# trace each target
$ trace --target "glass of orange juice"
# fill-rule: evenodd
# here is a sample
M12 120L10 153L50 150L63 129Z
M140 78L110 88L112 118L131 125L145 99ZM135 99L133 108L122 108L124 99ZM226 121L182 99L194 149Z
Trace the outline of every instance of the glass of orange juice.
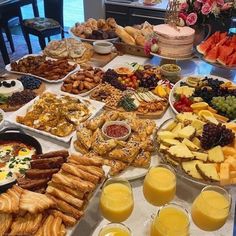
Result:
M124 224L118 223L110 223L106 225L100 230L100 231L98 236L132 236L131 230L126 226Z
M228 217L230 211L231 205L231 195L223 188L216 186L205 186L207 187L203 188L201 192L194 201L192 205L191 213L193 221L200 229L207 231L213 231L217 230L222 227L225 223Z
M145 177L143 187L143 192L146 200L151 204L157 206L161 206L166 204L173 200L174 197L176 192L176 177L174 169L167 165L162 164L158 165L158 166L150 168L150 169Z
M189 233L190 219L188 211L179 205L174 203L170 203L160 208L157 214L154 218L151 225L151 231L150 236L189 236Z
M111 222L117 223L125 221L131 214L133 210L134 205L132 188L130 184L127 180L119 178L111 178L106 181L103 187L100 199L100 209L103 216L105 218Z

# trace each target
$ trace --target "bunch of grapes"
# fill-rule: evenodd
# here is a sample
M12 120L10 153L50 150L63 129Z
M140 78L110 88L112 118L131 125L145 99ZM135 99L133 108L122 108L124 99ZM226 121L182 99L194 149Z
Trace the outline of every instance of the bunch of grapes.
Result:
M140 87L149 88L155 88L157 86L158 82L158 80L155 74L151 74L153 75L144 76L141 78L140 79Z
M233 134L232 130L228 129L223 125L220 123L217 125L212 123L208 123L204 125L201 140L201 146L206 150L218 145L223 146L227 145L233 142L235 137L234 132Z
M236 117L236 96L228 96L226 97L216 97L212 98L211 102L214 108L222 114L227 116L230 119L235 119Z
M122 91L126 90L126 88L118 79L119 75L112 69L108 69L104 74L102 79L104 83L105 82L106 82L110 84L116 88L122 90Z
M224 82L217 79L215 79L206 77L202 80L205 81L206 81L208 86L209 86L214 90L219 89L220 88L220 84L221 86Z
M205 85L204 87L197 88L194 93L195 98L196 97L200 97L206 102L210 105L211 105L211 102L214 97L222 96L226 97L232 95L232 96L235 95L236 97L236 90L229 90L229 89L225 87L221 87L221 86L224 82L217 79L214 79L206 77L205 78L203 81Z

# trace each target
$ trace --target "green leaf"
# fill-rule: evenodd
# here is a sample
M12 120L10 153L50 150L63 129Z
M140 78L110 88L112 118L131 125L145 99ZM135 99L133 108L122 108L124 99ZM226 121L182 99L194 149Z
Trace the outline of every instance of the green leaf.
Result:
M12 177L13 175L14 174L10 171L9 173L8 171L7 177Z

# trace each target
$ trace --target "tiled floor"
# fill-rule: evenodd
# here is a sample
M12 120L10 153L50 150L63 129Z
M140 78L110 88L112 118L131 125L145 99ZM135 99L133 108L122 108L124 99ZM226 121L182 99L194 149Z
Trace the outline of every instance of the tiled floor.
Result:
M64 0L64 24L66 27L70 27L74 25L74 23L78 22L82 22L84 21L84 17L83 0ZM23 17L24 18L29 18L33 17L33 14L32 7L29 5L22 7ZM38 0L38 5L40 16L44 16L43 4L43 0Z

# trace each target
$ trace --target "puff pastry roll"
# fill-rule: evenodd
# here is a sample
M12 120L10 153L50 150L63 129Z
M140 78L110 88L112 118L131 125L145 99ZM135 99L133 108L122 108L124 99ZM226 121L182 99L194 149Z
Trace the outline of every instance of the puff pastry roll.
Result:
M77 135L77 140L79 140L83 146L87 149L90 149L92 142L92 137L93 133L92 130L89 129L83 126L84 127L79 127L76 133Z
M68 173L78 177L82 179L83 180L85 180L95 184L97 184L99 181L100 180L99 177L96 176L86 172L78 168L77 165L70 163L64 163L62 167L62 170Z
M11 214L4 213L0 213L0 235L2 236L6 234L10 228L12 223L12 221L13 219Z
M76 207L77 208L82 208L82 207L84 203L84 201L80 199L76 198L73 196L59 189L55 188L51 186L48 186L46 190L47 193L66 202Z
M83 211L81 211L72 206L68 203L53 196L49 194L47 194L56 204L56 209L57 209L62 212L66 214L67 215L71 216L76 219L80 219L83 214Z

